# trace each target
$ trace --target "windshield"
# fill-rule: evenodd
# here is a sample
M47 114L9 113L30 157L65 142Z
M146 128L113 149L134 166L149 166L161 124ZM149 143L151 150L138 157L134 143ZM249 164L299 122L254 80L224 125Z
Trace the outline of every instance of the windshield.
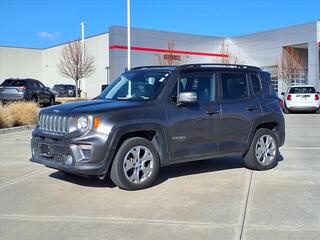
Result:
M64 90L67 88L63 85L54 85L53 90Z
M100 94L99 98L109 100L140 100L145 101L156 98L163 88L168 77L170 75L169 72L161 72L139 71L129 72L123 73L120 77L115 80Z
M294 87L290 88L289 94L290 93L294 94L303 93L316 93L315 88L313 87Z

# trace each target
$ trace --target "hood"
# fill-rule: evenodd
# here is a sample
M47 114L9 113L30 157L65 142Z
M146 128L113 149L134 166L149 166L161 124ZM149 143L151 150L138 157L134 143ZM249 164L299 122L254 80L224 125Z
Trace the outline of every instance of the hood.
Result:
M108 111L122 109L127 108L131 108L140 106L146 102L130 101L126 101L104 100L89 100L87 101L83 101L70 103L66 103L50 107L45 108L41 110L41 113L46 114L68 115L89 114L97 114Z

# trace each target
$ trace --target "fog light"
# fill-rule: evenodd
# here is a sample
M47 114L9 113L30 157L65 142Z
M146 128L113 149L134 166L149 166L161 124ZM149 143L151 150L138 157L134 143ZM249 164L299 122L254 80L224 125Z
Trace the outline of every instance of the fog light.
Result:
M72 165L73 160L71 155L66 155L65 158L65 165Z
M91 145L79 145L82 157L82 158L89 159L91 157L92 147Z

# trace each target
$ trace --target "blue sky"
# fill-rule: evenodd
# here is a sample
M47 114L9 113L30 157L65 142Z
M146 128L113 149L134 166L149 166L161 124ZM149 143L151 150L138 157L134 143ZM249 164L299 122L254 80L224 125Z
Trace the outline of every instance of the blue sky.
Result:
M320 0L248 0L244 1L238 0L163 0L131 0L132 27L135 27L216 36L231 36L266 30L291 25L314 21L320 18ZM86 37L109 31L108 27L114 25L126 25L126 0L46 0L0 0L0 46L11 46L37 48L43 48L80 38L80 21L86 21Z

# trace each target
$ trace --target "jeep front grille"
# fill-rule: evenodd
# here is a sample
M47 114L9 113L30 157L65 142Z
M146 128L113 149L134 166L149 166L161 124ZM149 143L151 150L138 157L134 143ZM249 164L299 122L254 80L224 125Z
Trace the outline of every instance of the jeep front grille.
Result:
M39 128L42 130L51 132L56 133L67 133L68 131L68 126L69 118L65 116L43 114L42 114L41 113L39 120Z

